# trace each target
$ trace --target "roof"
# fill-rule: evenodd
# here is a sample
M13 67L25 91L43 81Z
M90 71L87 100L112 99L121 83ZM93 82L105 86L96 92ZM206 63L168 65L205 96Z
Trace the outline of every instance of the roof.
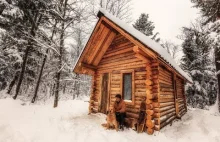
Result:
M122 29L138 40L143 44L153 51L158 54L159 58L160 57L169 65L174 69L181 75L190 82L192 82L192 80L187 74L187 73L182 70L177 64L167 51L167 50L163 48L160 44L156 42L149 37L145 35L131 26L121 20L109 13L105 10L104 9L100 9L98 15L104 16L107 18ZM81 53L82 54L86 46L85 46ZM78 59L74 67L74 69L76 65L79 59Z

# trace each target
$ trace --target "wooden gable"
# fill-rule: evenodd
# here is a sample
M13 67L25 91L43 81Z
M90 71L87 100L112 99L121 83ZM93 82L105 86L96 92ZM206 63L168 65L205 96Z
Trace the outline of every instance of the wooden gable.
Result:
M163 60L160 56L145 45L140 41L117 25L109 19L103 15L102 14L97 16L100 18L96 25L87 43L74 68L74 72L76 73L83 74L88 74L93 75L97 68L102 58L109 47L112 43L115 38L117 38L116 36L120 34L121 36L125 38L131 42L135 45L132 50L136 53L136 57L137 57L143 60L149 59L153 59L159 60L159 63L164 66L169 70L173 72L183 79L186 80L183 76L172 67ZM117 39L116 41L113 42L117 42Z
M138 54L137 56L143 60L145 60L145 57L151 58L155 58L157 57L155 53L148 49L142 44L134 38L112 22L107 18L103 16L99 19L99 20L91 36L84 49L84 50L78 60L74 69L74 72L78 73L89 74L93 74L101 60L105 53L108 49L111 44L113 46L109 48L112 48L117 42L121 42L120 37L125 39L129 41L134 45L133 48L127 49L128 50L132 50ZM116 39L116 40L113 39L117 38ZM119 36L116 35L121 35Z

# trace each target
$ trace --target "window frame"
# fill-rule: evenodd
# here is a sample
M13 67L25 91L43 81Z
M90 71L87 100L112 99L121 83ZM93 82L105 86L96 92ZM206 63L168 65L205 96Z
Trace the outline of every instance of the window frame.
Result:
M122 70L121 73L121 81L120 88L122 97L126 104L130 105L134 105L135 95L134 96L135 92L135 84L134 79L135 81L134 74L134 70ZM132 75L131 74L132 80L131 78L132 83L131 81L132 85L132 88L131 93L132 91L132 96L130 97L132 97L131 101L125 100L124 99L123 88L124 90L124 74L126 74L127 73L131 73Z

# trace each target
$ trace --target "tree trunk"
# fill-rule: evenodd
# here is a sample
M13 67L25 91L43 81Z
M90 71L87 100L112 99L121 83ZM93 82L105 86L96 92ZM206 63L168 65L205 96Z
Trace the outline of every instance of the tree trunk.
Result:
M66 92L66 82L64 82L63 90L63 94L67 93Z
M23 61L21 70L18 81L16 88L15 97L14 95L13 99L16 99L18 95L21 85L23 79L26 66L28 55L30 50L32 46L29 44L31 44L30 42L25 51L25 54L23 58Z
M14 77L9 86L7 93L10 94L11 91L13 87L18 79L18 74L17 71Z
M219 72L220 72L220 48L216 48L215 51L215 57L216 71ZM219 96L220 90L220 73L217 74L218 88L218 98L217 96L218 100L215 101L218 101L218 108L220 113L220 94Z
M34 92L34 96L31 102L34 103L37 97L38 90L40 85L41 79L43 72L44 67L47 59L47 54L49 53L49 49L46 50L46 55L45 53L44 57L40 71L40 72L37 82L36 87ZM54 36L57 23L56 21L55 24L53 28L52 35L50 39L53 40L53 36Z
M65 21L62 21L61 26L60 44L59 51L60 54L58 64L58 71L56 77L56 88L55 93L54 104L54 108L58 106L59 92L60 79L62 67L62 57L64 45L64 41L65 25ZM69 0L65 0L64 2L63 9L63 13L62 18L65 19L67 5L67 1Z
M19 76L18 81L16 88L15 97L14 95L13 99L16 99L20 90L20 89L24 75L27 61L29 52L32 49L33 45L32 41L30 38L28 41L27 49L26 47L25 53L23 57L23 63L22 61L21 71ZM30 33L32 37L35 37L35 33L38 27L38 24L36 27L35 24L32 24L32 25ZM34 20L34 21L39 24L41 20L41 18L39 18L38 23L37 21L38 13L36 13ZM41 17L43 15L39 16Z
M74 89L73 99L75 99L75 97L79 97L80 89L79 76L79 74L76 74L75 78Z
M37 97L37 95L40 83L43 71L47 58L47 55L49 50L47 48L46 53L46 55L44 57L43 62L41 67L39 76L37 82L36 87L34 93L33 99L32 99L31 103L34 103Z

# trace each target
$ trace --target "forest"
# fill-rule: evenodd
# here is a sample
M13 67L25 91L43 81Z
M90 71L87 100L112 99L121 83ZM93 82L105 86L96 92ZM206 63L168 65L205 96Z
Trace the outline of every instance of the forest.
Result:
M183 70L189 74L193 80L193 84L187 84L185 90L186 90L187 102L189 106L205 109L219 101L218 96L220 85L220 62L218 61L220 57L219 47L220 33L219 28L220 8L218 0L209 2L205 2L198 0L191 0L195 8L199 9L200 13L200 17L191 23L190 26L181 28L181 33L177 33L177 37L182 40L182 44L178 44L172 41L162 40L166 38L160 36L159 32L155 31L155 26L154 22L150 20L150 15L146 13L142 13L138 18L132 20L132 0L38 0L0 0L0 85L0 91L4 91L8 95L0 95L1 98L7 97L11 97L32 103L43 102L50 99L54 100L54 107L57 107L59 100L76 99L81 97L90 95L91 77L89 76L73 73L73 67L89 37L98 18L96 17L99 8L103 8L120 19L125 21L144 34L162 45ZM179 61L176 56L181 56Z

